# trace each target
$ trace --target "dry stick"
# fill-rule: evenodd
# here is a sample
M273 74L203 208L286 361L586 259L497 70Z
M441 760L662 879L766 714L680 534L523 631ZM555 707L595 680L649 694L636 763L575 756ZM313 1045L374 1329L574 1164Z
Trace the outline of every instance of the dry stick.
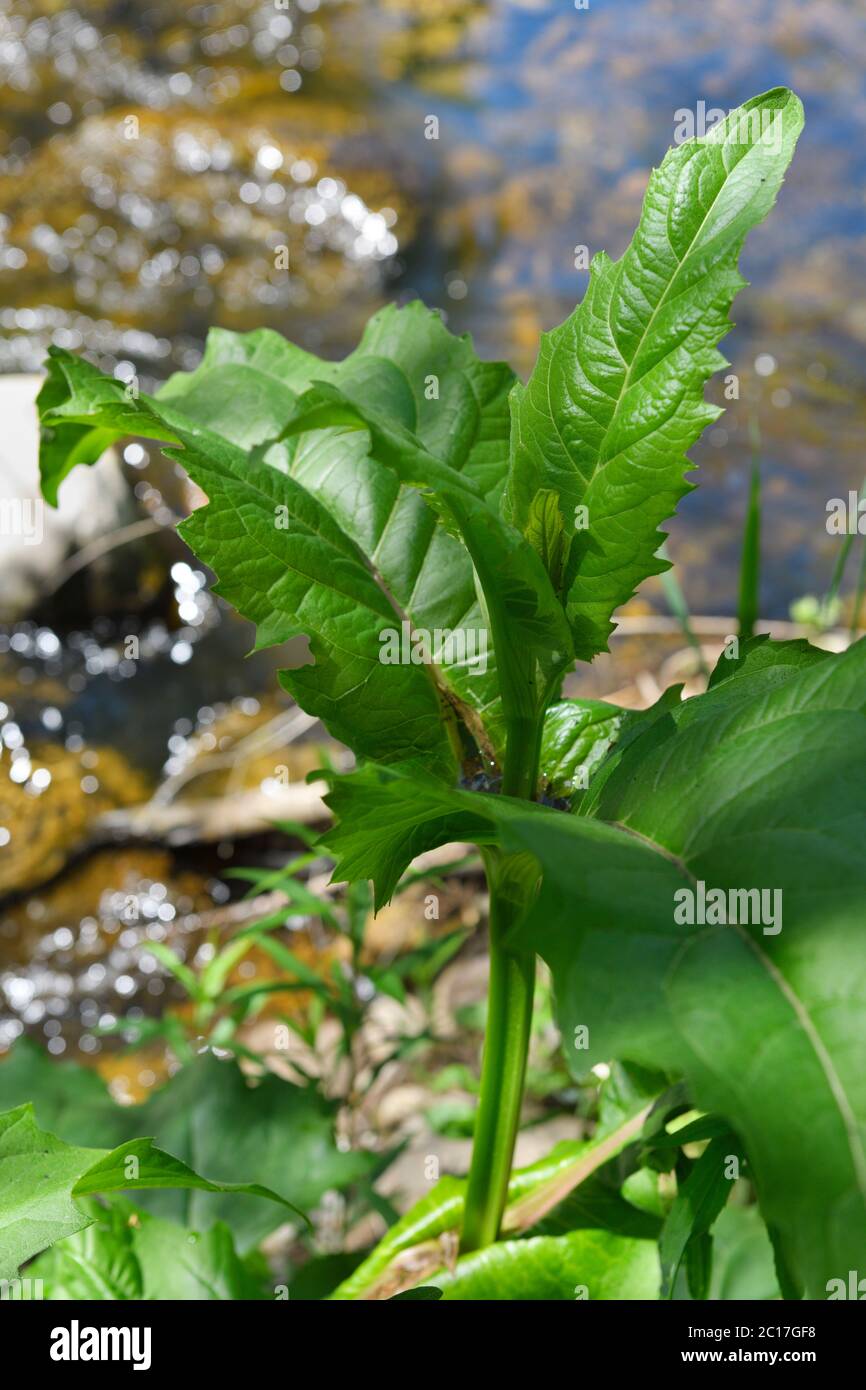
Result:
M319 722L317 718L295 708L286 712L282 712L232 745L230 749L196 759L185 768L167 778L156 790L151 800L156 805L166 805L172 802L177 791L200 775L224 767L235 769L240 761L238 754L247 753L254 756L268 751L272 748L291 743Z
M681 629L677 619L656 615L627 615L617 619L614 636L649 636L680 635ZM815 637L814 630L806 625L783 620L760 620L755 625L756 633L769 635L773 639L783 640L804 637ZM736 617L704 616L692 616L690 621L694 631L710 637L725 637L736 634L738 623ZM841 628L835 628L822 634L823 638L847 642L847 633Z
M320 781L282 788L276 793L267 793L258 788L234 796L161 803L154 799L138 806L107 812L94 821L93 833L98 838L164 839L175 845L240 837L273 826L274 822L286 819L308 824L327 820L329 814L322 798L328 787Z
M67 558L59 567L54 577L54 582L45 597L49 597L57 592L70 578L96 560L115 549L150 534L167 530L167 527L150 518L144 518L137 521L90 542Z

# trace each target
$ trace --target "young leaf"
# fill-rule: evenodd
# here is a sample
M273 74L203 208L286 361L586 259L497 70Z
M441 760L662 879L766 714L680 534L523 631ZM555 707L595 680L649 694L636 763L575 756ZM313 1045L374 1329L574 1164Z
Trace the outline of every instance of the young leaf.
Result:
M330 778L331 789L325 800L337 823L323 838L322 846L335 860L334 881L373 880L376 912L389 901L405 869L415 856L447 842L467 840L482 844L494 837L495 831L485 816L485 799L467 794L454 794L431 778L405 775L402 771L368 764L350 774Z
M788 89L777 88L744 104L701 139L687 141L670 151L651 176L637 233L620 261L595 256L585 300L566 322L543 338L538 360L526 387L517 386L512 395L513 433L507 504L512 519L527 536L538 531L535 499L539 491L555 491L568 550L564 587L578 658L588 660L606 648L613 614L643 579L665 567L656 555L663 537L658 529L686 491L687 452L718 411L703 401L703 384L725 363L716 346L729 329L728 309L744 282L736 267L747 232L762 221L774 203L803 122L801 103Z
M727 1168L730 1157L739 1159L742 1155L736 1138L730 1133L713 1139L692 1167L679 1189L666 1218L659 1242L664 1296L670 1297L681 1263L692 1245L697 1245L703 1254L706 1248L701 1243L707 1236L730 1196L732 1182ZM695 1290L691 1278L689 1284L695 1298L705 1298L713 1264L711 1257L703 1270L707 1278L701 1280L700 1292Z
M104 1156L96 1157L89 1168L78 1179L72 1189L73 1196L85 1196L100 1193L154 1189L189 1189L212 1193L234 1193L263 1198L281 1204L306 1221L305 1215L289 1201L272 1190L257 1183L238 1183L213 1181L198 1174L187 1164L156 1147L150 1138L130 1140Z
M546 784L547 795L555 797L569 797L577 790L587 787L591 777L619 736L621 726L630 719L629 713L605 702L594 700L563 700L551 704L546 712L542 738L540 761L541 781Z
M183 987L190 998L198 1003L202 1004L207 1002L208 996L192 969L183 962L172 949L162 942L148 943L148 950Z
M542 1236L513 1241L502 1241L459 1259L453 1274L445 1271L429 1276L433 1283L442 1288L444 1301L509 1300L652 1300L658 1297L659 1278L657 1249L653 1242L624 1237L600 1230L579 1230L562 1237Z

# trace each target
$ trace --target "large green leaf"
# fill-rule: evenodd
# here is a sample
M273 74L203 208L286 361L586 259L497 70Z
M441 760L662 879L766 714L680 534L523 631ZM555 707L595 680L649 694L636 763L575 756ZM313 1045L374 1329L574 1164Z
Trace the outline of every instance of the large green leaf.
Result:
M257 626L257 648L276 644L306 634L315 663L282 673L282 682L304 709L320 717L332 733L361 755L389 762L421 761L439 776L453 782L461 753L453 711L439 694L432 665L383 662L383 639L401 627L402 618L361 554L317 500L294 481L267 464L255 464L219 440L204 451L188 445L179 456L192 477L208 493L209 504L197 510L179 529L192 548L220 576L215 590ZM288 527L274 525L280 507L288 509Z
M150 1139L135 1140L110 1152L73 1147L38 1127L31 1104L0 1114L0 1279L14 1279L21 1264L56 1240L82 1230L94 1217L74 1199L97 1193L174 1186L207 1191L245 1193L272 1201L300 1216L292 1204L260 1184L215 1182L199 1175L184 1163L156 1148Z
M334 881L372 879L376 911L389 901L406 867L414 856L449 841L471 840L480 845L495 838L495 830L487 815L486 799L469 794L454 793L431 777L410 776L401 770L368 764L345 776L331 778L331 789L325 799L337 822L324 836L321 844L335 860Z
M14 1279L21 1264L55 1240L74 1233L89 1224L89 1219L72 1197L72 1187L99 1154L92 1150L71 1147L38 1127L31 1107L25 1105L0 1115L0 1279Z
M334 734L363 755L395 762L418 760L452 781L456 773L459 748L453 713L437 691L433 669L427 665L382 663L382 634L400 626L400 616L365 557L316 499L295 481L182 413L183 399L174 393L167 404L144 398L127 403L120 383L103 378L84 360L53 349L51 368L68 382L68 397L62 408L81 421L92 407L101 423L114 411L123 431L169 438L184 445L177 457L211 499L180 528L194 549L222 580L215 588L257 626L257 647L267 647L307 634L315 664L283 673L283 682L305 708L322 718ZM45 428L54 428L62 407L54 405L52 415L42 414Z
M477 651L487 624L478 600L472 563L464 545L447 530L416 488L408 485L372 454L366 432L342 426L305 431L265 455L313 493L372 561L386 589L416 631L453 633L455 656L440 645L436 653L436 674L487 753L502 760L495 651L488 649L486 667L477 660L468 666L459 653ZM470 481L493 510L497 510L507 474L509 425L508 396L515 375L505 364L480 362L467 337L457 338L447 332L439 316L416 302L399 311L388 307L369 321L358 347L342 364L322 364L310 377L339 384L361 381L364 394L389 410L431 455Z
M368 768L337 784L331 798L340 821L330 841L353 869L392 883L404 856L456 834L534 855L544 873L539 898L510 941L516 949L536 948L552 968L567 1056L577 1073L614 1056L686 1077L696 1104L725 1118L745 1144L766 1221L775 1233L784 1262L820 1298L830 1278L844 1277L866 1244L866 1077L861 1066L866 1010L866 955L862 936L866 870L862 849L866 832L866 641L839 655L803 662L786 645L753 648L735 673L698 698L650 710L591 785L576 816L496 796L442 791L431 797L424 783ZM676 921L677 894L701 882L709 889L782 891L781 931L770 922L726 926ZM384 796L387 779L393 816L374 840L376 796ZM588 1047L574 1052L575 1029L588 1030ZM790 1077L796 1077L797 1104L790 1103Z
M501 757L494 653L489 649L486 661L466 661L461 651L477 652L486 625L475 592L473 568L465 547L446 531L418 493L370 454L367 437L344 427L311 430L283 445L274 444L291 414L295 396L315 381L361 384L362 392L413 433L431 455L462 474L496 511L508 471L509 393L515 377L505 364L479 361L468 338L450 335L439 316L415 302L398 311L391 305L369 320L358 348L341 363L323 362L266 330L241 336L212 330L203 362L194 374L178 374L157 393L160 406L168 401L193 420L246 449L258 446L257 455L290 475L318 499L368 559L382 585L413 629L453 634L452 646L434 643L436 676L490 753Z
M31 1046L17 1047L0 1068L0 1109L22 1103L25 1096L34 1097L36 1115L42 1125L56 1127L61 1137L77 1144L112 1146L143 1134L153 1135L158 1146L183 1163L223 1185L218 1192L184 1187L135 1193L137 1205L202 1233L220 1218L230 1226L243 1252L292 1215L273 1202L231 1191L231 1185L254 1178L303 1212L314 1208L328 1189L341 1189L368 1176L376 1160L372 1154L338 1151L334 1139L334 1107L310 1087L299 1087L272 1075L251 1086L235 1063L204 1055L182 1069L141 1106L115 1106L102 1086L102 1104L85 1070L70 1063L58 1065ZM70 1104L60 1104L58 1081L65 1087Z
M336 821L320 842L335 861L334 880L372 879L376 910L389 900L403 872L415 856L449 841L472 841L482 847L499 841L507 824L546 815L545 809L537 804L505 796L455 791L413 769L383 767L369 762L349 774L329 776L330 790L325 799ZM584 834L590 839L597 836L602 844L619 843L619 837L611 838L607 828L589 820Z
M606 647L613 614L644 578L666 567L657 554L663 538L658 529L686 491L687 452L718 411L703 400L703 385L725 362L716 345L729 329L728 309L744 282L736 266L746 235L772 208L803 123L802 106L792 93L780 87L748 102L702 137L673 148L650 178L640 223L629 248L617 263L602 254L594 257L586 297L569 319L542 339L538 361L526 387L516 386L512 399L513 426L508 501L511 517L541 553L557 557L553 576L567 596L577 655L587 660ZM550 516L550 497L558 502L558 516Z
M506 715L522 715L530 723L537 718L573 653L566 619L540 560L523 536L491 507L475 479L433 455L402 416L406 395L403 377L394 368L384 371L366 359L357 370L342 373L338 382L317 382L300 398L286 436L323 427L340 426L364 430L370 434L372 455L392 469L401 483L420 489L448 526L460 535L476 571L496 653L499 683Z
M51 347L47 362L47 375L36 400L41 426L40 451L40 472L43 495L51 505L57 506L59 485L72 468L80 464L93 464L111 443L125 434L141 433L157 439L169 440L175 437L159 418L149 397L130 399L122 382L102 375L86 361L62 349Z
M712 1300L772 1300L780 1297L775 1273L772 1247L756 1206L742 1207L729 1205L722 1213L713 1229L713 1267L708 1297Z
M53 348L39 404L43 428L42 473L44 495L54 502L59 481L76 462L90 462L98 453L87 444L135 433L185 446L177 456L211 500L188 524L185 537L222 580L220 592L257 625L259 646L280 642L302 632L309 636L315 665L284 674L288 689L362 755L396 763L418 758L448 780L475 743L490 763L503 759L504 733L493 649L469 554L415 488L371 453L367 432L341 425L315 429L282 444L277 441L311 380L355 390L451 482L474 539L477 563L502 570L496 600L516 626L502 626L502 643L516 643L542 596L540 639L553 631L568 649L569 633L537 559L518 533L499 519L499 504L508 466L508 393L515 377L504 364L480 362L467 339L450 336L438 316L415 304L403 310L387 309L370 321L358 349L340 364L320 361L266 329L242 336L214 329L200 367L172 377L154 397L131 392L70 353ZM388 632L402 634L404 623L409 634L422 633L431 659L419 665L381 661ZM457 718L468 728L470 739L460 742Z
M506 823L505 842L533 851L544 868L543 892L520 937L536 945L552 966L565 1038L580 1024L589 1029L590 1050L570 1057L578 1069L615 1055L686 1074L697 1103L726 1117L745 1142L768 1225L776 1229L788 1264L803 1276L811 1296L824 1296L827 1280L855 1265L866 1241L866 1081L862 1068L866 963L862 934L866 879L862 848L866 824L866 790L860 772L866 752L866 643L841 656L800 669L772 689L743 676L683 705L680 719L669 711L628 747L591 808L595 819L548 814ZM711 887L781 889L784 913L779 934L765 934L761 925L677 925L674 893L701 880ZM791 1077L796 1077L797 1103L790 1102Z
M328 365L268 328L242 334L219 328L209 330L203 360L193 372L177 372L156 391L155 409L162 410L167 404L178 411L190 425L200 425L247 451L277 437L292 411L297 396Z
M133 1250L142 1272L142 1296L147 1299L183 1301L252 1300L261 1298L262 1292L239 1258L230 1229L224 1222L218 1222L203 1232L191 1231L143 1212L133 1235Z
M293 1216L303 1218L303 1214L291 1202L259 1183L215 1181L201 1176L184 1162L158 1148L150 1138L129 1140L103 1156L96 1157L89 1168L75 1183L72 1194L85 1196L100 1193L135 1191L139 1189L205 1192L217 1194L244 1194L278 1203L289 1210Z
M137 434L165 441L177 440L171 422L178 421L188 433L201 429L247 450L277 436L293 408L298 393L329 367L271 330L263 329L240 335L216 327L209 332L203 360L194 371L175 373L153 398L112 377L104 377L85 360L57 347L49 350L47 374L37 401L42 428L39 464L44 497L56 506L59 483L78 463L92 463L108 445L127 434Z
M599 804L604 785L614 774L631 743L648 732L651 726L658 723L663 730L665 718L673 718L681 728L691 719L704 717L710 708L717 714L730 702L732 708L741 705L745 692L751 699L785 684L800 669L833 658L831 653L800 640L772 642L765 634L740 643L737 648L726 648L711 674L709 686L713 694L712 706L706 699L682 701L682 686L673 686L666 689L654 705L642 711L623 710L613 743L600 764L594 767L589 790L572 803L580 815L592 815Z
M422 771L391 768L369 763L349 775L331 778L331 788L325 799L336 820L321 842L336 859L335 880L373 880L377 910L390 899L405 868L414 857L447 841L469 840L484 845L496 836L488 817L490 803L484 796L455 795L433 776L425 776ZM541 766L542 779L549 795L568 797L584 779L578 774L585 768L588 785L617 739L651 720L647 712L622 711L598 701L565 701L552 704L543 730ZM501 798L500 814L526 814L527 803Z
M453 1273L445 1271L430 1276L430 1282L443 1289L443 1300L475 1301L480 1300L623 1300L652 1300L658 1297L659 1281L658 1254L654 1242L619 1236L603 1230L579 1230L561 1237L539 1236L521 1240L500 1242L460 1258Z
M715 690L720 684L744 677L748 677L753 687L759 675L766 683L767 688L787 681L794 670L815 665L832 657L828 650L814 646L802 639L777 642L762 634L737 644L736 648L726 649L711 674L709 686Z
M91 1206L94 1224L74 1235L60 1240L28 1267L27 1277L42 1282L42 1296L49 1300L172 1300L176 1301L245 1300L262 1298L262 1292L237 1255L229 1228L220 1222L204 1233L193 1232L139 1210L128 1203L114 1203L108 1207Z
M341 1152L334 1139L335 1107L310 1086L298 1087L271 1074L250 1085L237 1065L205 1056L179 1073L141 1108L137 1130L154 1134L162 1147L209 1175L228 1182L254 1176L307 1212L318 1204L327 1190L343 1188L370 1175L377 1156L357 1150ZM149 1209L194 1230L204 1231L219 1218L232 1228L238 1248L244 1252L275 1226L280 1213L272 1205L250 1199L179 1191L154 1194L146 1202Z

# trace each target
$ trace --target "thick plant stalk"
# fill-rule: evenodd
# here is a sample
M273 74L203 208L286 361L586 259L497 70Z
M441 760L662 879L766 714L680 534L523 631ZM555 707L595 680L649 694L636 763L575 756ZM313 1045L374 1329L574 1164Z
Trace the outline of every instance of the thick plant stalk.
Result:
M496 1241L506 1201L514 1147L519 1123L532 1014L535 970L534 953L513 954L502 945L502 937L513 919L512 904L498 897L491 885L490 928L490 976L487 1029L485 1039L480 1098L478 1108L461 1243L461 1251L481 1248Z
M519 1124L532 1015L535 972L534 952L515 952L506 945L507 934L524 909L535 884L538 869L530 855L505 855L490 849L484 854L489 890L490 979L481 1084L460 1249L465 1251L480 1248L496 1241L507 1197L514 1146ZM533 799L535 793L540 727L532 722L516 718L509 728L503 794Z

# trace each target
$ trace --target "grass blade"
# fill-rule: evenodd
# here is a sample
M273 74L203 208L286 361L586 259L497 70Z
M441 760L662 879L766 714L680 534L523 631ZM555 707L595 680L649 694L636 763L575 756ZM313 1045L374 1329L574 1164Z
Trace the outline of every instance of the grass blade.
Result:
M761 439L757 417L753 417L750 423L750 435L752 447L752 459L748 503L743 533L739 585L738 624L740 640L747 640L753 636L759 613L761 521L761 475L760 471Z

